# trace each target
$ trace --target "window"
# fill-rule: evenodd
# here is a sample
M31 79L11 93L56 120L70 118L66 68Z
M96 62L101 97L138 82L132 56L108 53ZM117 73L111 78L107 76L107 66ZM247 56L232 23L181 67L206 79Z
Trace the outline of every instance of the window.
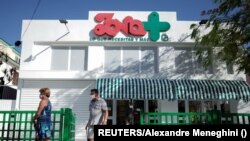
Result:
M51 70L87 70L87 50L86 48L78 47L54 47L52 48L51 65Z
M69 52L69 48L67 47L59 47L57 48L53 48L52 51L52 58L51 69L54 70L68 70L68 64Z
M181 100L183 101L178 101L178 112L185 113L185 101Z
M15 57L15 61L18 62L19 59L16 55Z
M201 107L202 109L201 105L201 101L189 101L189 112L202 112Z
M109 73L153 73L157 72L157 47L106 47L105 50L105 55L104 72Z
M221 107L221 112L224 113L230 113L230 106L228 101L223 101L220 106L221 106L220 109Z
M181 100L182 101L178 101L178 112L181 113L185 113L185 101ZM184 123L185 120L183 116L180 116L179 119L179 123Z
M152 48L146 47L148 48L142 48L141 51L141 72L144 73L153 73L157 70L154 70L158 67L157 66L156 67L157 63L155 63L157 59L156 50L156 48Z
M139 125L140 123L140 112L145 112L145 108L144 107L145 105L144 100L133 100L134 112L134 120L133 124L135 125Z
M133 114L132 110L133 111L129 106L129 100L117 100L117 109L116 111L117 115L116 113L117 119L117 123L115 124L120 125L125 125L126 119L129 119L133 117L132 114L133 116L132 112Z
M213 110L214 106L215 104L217 104L212 101L204 101L204 112L208 112L212 110Z
M113 119L113 100L104 100L107 102L108 112L108 117L109 115L107 123L108 125L112 125Z
M126 73L139 73L139 48L137 47L133 48L129 47L124 47L123 50L123 72Z
M196 54L196 51L191 48L186 48L182 47L184 48L176 48L175 51L175 67L176 73L182 73L193 74L193 73L197 74L201 74L207 72L208 74L212 74L213 73L213 69L212 65L208 66L206 70L203 64L204 64L204 57L207 57L209 54L210 53L206 50L203 51L202 57L198 57Z
M227 73L230 74L234 74L234 72L233 65L230 63L228 63L227 66Z
M212 64L208 66L207 65L207 70L204 66L206 56L207 57L210 55L208 50L203 50L202 53L201 57L199 57L197 56L195 51L193 52L194 64L194 70L195 72L193 73L200 74L207 72L208 74L212 74L213 73L213 69Z
M86 59L86 49L78 48L71 48L71 53L70 66L70 70L86 70L87 66L85 65L88 63L84 63Z
M176 73L191 73L193 69L192 58L192 52L191 48L176 48L175 51L175 67Z
M121 48L119 47L114 47L110 48L105 48L105 57L104 70L105 72L114 73L119 73L121 70Z
M148 100L148 112L157 112L157 106L158 108L157 101L157 100Z

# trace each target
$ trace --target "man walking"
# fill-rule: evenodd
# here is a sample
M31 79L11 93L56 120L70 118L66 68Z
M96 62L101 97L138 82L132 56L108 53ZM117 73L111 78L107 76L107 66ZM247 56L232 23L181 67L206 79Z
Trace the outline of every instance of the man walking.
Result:
M91 100L89 105L89 109L90 113L88 122L85 129L87 130L87 137L88 141L94 141L94 125L106 125L107 123L108 115L108 111L107 104L105 100L99 97L99 93L97 89L92 89L90 94L91 96Z

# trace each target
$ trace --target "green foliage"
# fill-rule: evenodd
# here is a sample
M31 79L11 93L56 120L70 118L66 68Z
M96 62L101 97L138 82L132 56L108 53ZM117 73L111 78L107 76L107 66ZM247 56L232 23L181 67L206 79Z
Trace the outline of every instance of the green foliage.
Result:
M202 11L202 15L205 15L209 17L207 20L200 21L200 24L192 24L190 27L192 30L191 38L195 40L200 45L208 47L211 52L209 52L214 54L212 58L211 55L204 57L205 66L210 65L213 57L228 64L233 64L238 66L238 72L242 71L246 73L246 74L250 74L250 13L250 0L214 0L217 6L216 8L206 11ZM202 52L197 52L197 56L202 56ZM207 33L203 33L206 29Z

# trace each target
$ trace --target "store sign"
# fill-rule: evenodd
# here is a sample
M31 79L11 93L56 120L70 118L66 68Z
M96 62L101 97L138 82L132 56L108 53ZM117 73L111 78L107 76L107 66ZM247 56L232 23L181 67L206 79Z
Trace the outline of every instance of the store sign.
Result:
M159 21L159 14L156 12L152 12L148 17L148 21L143 22L130 16L125 17L122 22L116 19L113 19L114 13L100 13L95 16L95 20L100 24L95 25L94 31L95 35L100 36L102 36L107 35L111 37L115 37L119 32L122 32L128 36L140 37L141 37L145 36L148 31L149 39L152 41L156 41L160 39L160 33L166 31L170 30L170 23L166 22ZM166 41L168 38L166 34L163 34L161 37L162 40ZM126 40L126 37L125 39L121 38L121 39L118 38L117 40ZM145 39L138 39L141 40L145 41ZM129 38L128 40L132 38L130 37Z

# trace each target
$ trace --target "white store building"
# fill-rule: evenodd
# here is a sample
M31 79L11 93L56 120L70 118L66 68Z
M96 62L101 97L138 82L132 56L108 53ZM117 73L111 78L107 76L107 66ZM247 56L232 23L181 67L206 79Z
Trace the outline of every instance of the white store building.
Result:
M205 112L215 104L218 109L235 113L239 112L250 113L250 103L244 103L243 100L249 98L250 93L250 89L245 82L246 78L245 74L235 72L235 68L219 62L215 60L212 66L206 71L199 62L195 58L194 42L190 38L190 25L199 21L185 21L177 20L176 12L160 12L106 11L90 11L89 16L87 20L33 20L22 41L22 51L20 67L20 74L19 89L16 108L22 110L36 110L39 103L39 89L42 87L51 87L51 99L54 110L66 107L72 108L76 115L76 138L80 140L86 139L84 128L89 115L88 109L90 89L94 88L98 88L101 96L107 100L110 111L110 123L115 124L124 124L124 120L129 101L132 101L135 109L148 112ZM22 29L23 33L30 21L24 19Z

